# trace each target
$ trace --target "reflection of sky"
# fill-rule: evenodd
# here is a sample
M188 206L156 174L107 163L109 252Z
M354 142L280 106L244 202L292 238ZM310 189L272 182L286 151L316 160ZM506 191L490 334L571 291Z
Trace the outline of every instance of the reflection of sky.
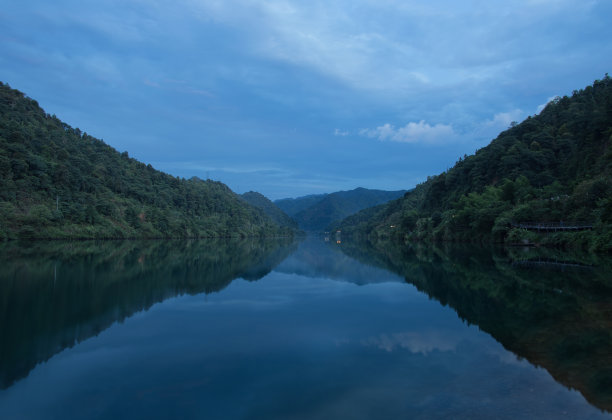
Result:
M406 349L413 353L421 353L425 355L435 350L442 351L454 351L462 336L453 330L448 331L436 330L434 331L420 331L416 332L410 331L389 334L383 333L377 336L368 338L362 341L363 345L376 347L389 352L401 349Z
M274 272L257 282L235 281L219 294L176 297L153 307L56 356L0 395L0 418L171 418L179 415L184 418L480 418L604 418L603 414L588 405L578 393L558 385L545 371L516 360L489 336L462 322L451 309L439 305L406 283L386 283L361 286L319 278Z
M274 269L280 272L297 274L309 277L320 277L349 282L362 285L364 284L390 282L404 282L403 278L391 272L361 263L343 253L336 245L326 243L318 238L308 238L300 243L297 250Z

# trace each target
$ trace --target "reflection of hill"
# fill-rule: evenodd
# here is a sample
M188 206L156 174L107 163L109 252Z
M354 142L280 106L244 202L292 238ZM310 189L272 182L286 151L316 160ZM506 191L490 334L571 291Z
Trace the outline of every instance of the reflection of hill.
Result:
M6 388L17 379L25 376L37 363L47 360L56 353L81 341L96 335L113 324L168 298L183 294L209 293L223 289L235 278L244 277L250 280L257 280L268 273L295 249L290 242L272 241L209 240L205 241L179 241L71 242L31 243L18 245L14 243L0 245L0 346L0 388Z
M535 269L513 266L511 261L520 257L501 250L454 248L448 250L399 248L395 246L386 248L358 247L344 243L341 250L361 261L391 270L403 276L420 290L441 302L454 308L462 319L477 325L490 334L510 351L538 366L544 367L556 380L568 387L579 390L589 402L603 410L612 411L612 296L612 280L609 275L612 270L612 261L606 258L588 262L594 265L591 269L566 270L548 269L544 266ZM570 260L577 261L573 255Z
M391 282L402 282L402 278L384 270L359 262L340 251L337 246L325 242L317 238L309 238L300 243L296 252L283 261L275 270L281 272L309 277L322 277L354 283L360 285L371 283Z

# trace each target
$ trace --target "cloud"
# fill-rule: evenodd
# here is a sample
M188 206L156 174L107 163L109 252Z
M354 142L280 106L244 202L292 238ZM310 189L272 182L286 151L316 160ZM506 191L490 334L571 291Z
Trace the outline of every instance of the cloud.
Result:
M161 87L159 86L161 85L157 82L155 82L145 78L143 81L143 83L147 86L157 88Z
M492 139L498 136L500 132L507 130L510 126L512 122L519 122L523 120L526 114L520 109L514 109L509 111L496 113L492 118L476 123L466 136L470 137L477 142L488 142Z
M175 162L163 162L163 166L166 168L187 170L199 173L209 172L214 173L244 174L249 175L263 175L279 177L284 179L293 175L292 171L276 166L269 166L243 163L243 164L233 166L229 165L221 166L212 163L181 161ZM162 166L162 162L152 162L152 164Z
M405 143L438 143L451 141L458 138L451 125L441 124L431 125L422 120L418 122L410 122L403 127L396 128L392 125L388 123L373 129L364 129L360 130L360 135L372 138L376 138L381 141L389 141Z
M550 96L544 104L540 104L537 108L536 113L539 114L551 101L555 100L558 96Z
M582 2L579 6L570 0L510 0L502 4L479 3L478 13L460 2L437 0L425 4L391 1L354 3L345 0L331 3L321 0L313 0L307 3L288 0L237 0L232 2L191 0L182 0L190 9L191 15L205 22L219 22L247 34L244 41L252 55L309 69L342 82L353 88L381 95L399 95L431 90L441 86L477 86L487 82L499 83L500 74L512 74L519 69L532 68L533 61L550 56L557 43L550 42L533 44L532 40L542 33L552 40L559 38L557 31L567 30L557 23L562 18L588 16L595 2Z
M524 116L524 112L519 109L515 109L508 112L504 112L498 113L494 115L493 119L485 122L484 125L488 127L492 127L504 129L506 128L513 122L522 120Z
M474 72L462 72L455 68L450 72L446 70L440 71L440 59L431 57L441 57L449 54L431 54L428 40L412 31L405 37L411 36L410 42L405 42L402 36L407 20L416 22L423 16L418 7L406 8L395 5L374 6L366 3L353 8L350 3L331 5L326 2L316 1L306 4L290 1L237 0L240 6L236 7L236 2L202 2L195 0L184 0L195 11L193 15L206 22L213 20L228 26L238 28L249 35L245 40L252 55L309 69L358 89L379 93L395 93L429 85L432 80L463 80L467 77L473 78ZM432 23L427 33L435 33L438 26Z
M612 27L605 19L612 9L606 0L578 2L570 0L509 0L503 3L478 2L478 8L449 0L434 0L425 3L384 0L375 2L271 0L111 0L101 2L27 0L13 3L0 14L0 63L5 81L36 98L50 112L145 160L164 164L163 169L187 177L211 171L232 185L255 185L265 193L295 195L324 190L349 189L361 184L370 188L398 189L412 186L456 161L456 157L487 143L514 120L519 121L551 95L568 93L603 75L610 63ZM389 154L389 149L404 143L436 145L436 153ZM265 172L265 166L290 168L303 176L286 180L277 172ZM208 160L201 167L172 165L173 161L191 160L200 155ZM261 168L242 169L241 163L264 162ZM357 142L348 140L360 135L367 139ZM311 182L314 173L325 177ZM346 179L333 178L341 172Z

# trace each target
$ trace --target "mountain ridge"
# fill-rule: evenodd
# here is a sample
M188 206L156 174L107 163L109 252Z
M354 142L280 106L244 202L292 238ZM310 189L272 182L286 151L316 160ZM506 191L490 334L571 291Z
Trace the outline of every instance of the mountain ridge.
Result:
M340 220L363 209L392 200L406 193L407 190L391 191L368 189L359 187L352 190L342 191L326 194L305 196L294 199L284 199L276 201L277 205L287 213L287 208L293 212L292 216L301 228L308 231L320 231L328 229L332 223Z
M323 194L312 194L298 197L294 198L287 198L274 200L274 204L278 206L281 210L291 217L295 216L299 212L319 202L329 194L325 193Z

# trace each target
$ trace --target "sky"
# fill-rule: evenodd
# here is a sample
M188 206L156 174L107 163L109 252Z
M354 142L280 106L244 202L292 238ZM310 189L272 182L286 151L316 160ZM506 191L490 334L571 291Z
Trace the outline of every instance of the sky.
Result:
M453 166L458 158L488 144L512 122L537 114L550 99L581 89L612 71L612 0L430 0L426 1L364 0L291 1L287 0L3 0L0 10L0 80L36 99L45 111L141 161L176 176L217 179L239 193L253 190L275 199L364 187L390 190L407 189Z

